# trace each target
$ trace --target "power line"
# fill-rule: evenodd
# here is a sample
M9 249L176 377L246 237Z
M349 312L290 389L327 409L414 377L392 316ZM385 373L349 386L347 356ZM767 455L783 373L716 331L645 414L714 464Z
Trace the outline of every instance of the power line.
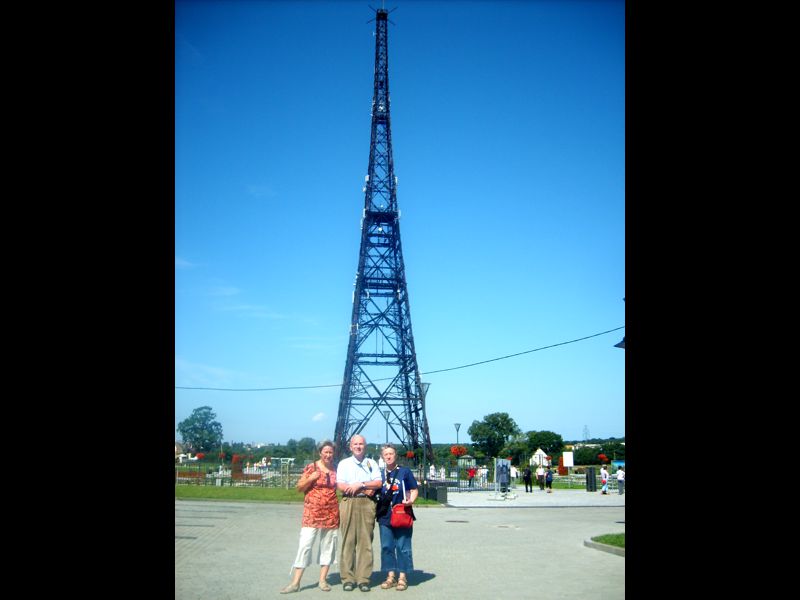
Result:
M614 332L624 328L626 326L622 326L613 329L583 337L516 353L454 367L431 371L421 372L420 375L427 375L462 369L488 363L502 360L547 349L574 343ZM275 387L269 388L253 388L249 389L241 388L222 388L200 387L175 386L175 389L219 391L246 392L258 392L288 390L307 389L315 389L333 387L341 387L342 384L326 384L328 385ZM382 381L392 379L390 378L377 379L373 381Z
M430 371L420 374L431 374L460 369L514 357L546 349L573 343L613 332L624 328L624 326L614 329L580 338L572 340L521 352L500 357L451 368Z

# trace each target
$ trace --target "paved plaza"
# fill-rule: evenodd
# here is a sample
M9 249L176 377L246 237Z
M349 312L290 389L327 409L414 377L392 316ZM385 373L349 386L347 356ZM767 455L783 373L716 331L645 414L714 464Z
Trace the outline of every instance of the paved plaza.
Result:
M625 557L583 545L594 535L625 532L625 500L629 494L602 494L581 489L526 493L518 488L504 499L494 492L449 492L446 506L417 506L413 540L415 570L409 577L409 586L402 598L448 599L512 597L523 599L623 600L625 593ZM337 565L332 565L328 580L333 589L326 593L317 588L319 568L315 563L306 570L298 594L280 595L279 590L290 581L291 564L296 552L303 507L301 503L263 503L175 500L175 599L180 600L204 600L318 597L325 598L398 597L396 589L381 590L380 551L377 526L375 530L373 588L369 593L343 591Z

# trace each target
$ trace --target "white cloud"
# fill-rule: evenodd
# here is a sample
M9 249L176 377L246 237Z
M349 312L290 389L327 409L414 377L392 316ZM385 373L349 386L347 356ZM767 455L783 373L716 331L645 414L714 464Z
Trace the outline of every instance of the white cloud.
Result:
M191 63L196 65L204 63L204 57L202 53L182 35L180 33L176 33L176 46L175 44L176 54L180 53L182 57L188 57Z
M343 343L346 348L347 340L347 336L341 336L332 338L328 337L300 337L292 336L285 339L292 348L300 350L310 350L312 351L337 349L341 348Z
M175 268L192 268L198 265L191 262L180 257L176 256L175 259Z
M176 385L181 385L191 387L198 387L202 386L213 387L224 387L232 382L232 378L236 376L235 372L227 369L194 363L176 356L175 361L175 379Z
M314 415L311 420L315 422L323 421L325 417L325 413L321 412Z
M218 287L211 288L208 295L215 296L231 296L238 295L241 291L240 289L232 286L216 286Z
M246 191L248 194L257 198L267 198L274 197L275 193L269 186L263 185L250 184L246 186Z
M285 319L289 318L285 315L274 311L265 306L249 304L238 304L236 305L219 306L217 309L221 311L234 312L246 317L251 317L271 319L276 320Z

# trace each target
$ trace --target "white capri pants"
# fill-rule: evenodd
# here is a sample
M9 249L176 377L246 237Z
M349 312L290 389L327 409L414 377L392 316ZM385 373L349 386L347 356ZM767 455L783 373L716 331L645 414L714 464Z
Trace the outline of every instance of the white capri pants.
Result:
M319 542L315 558L317 563L323 566L329 566L333 563L336 549L336 543L338 536L338 529L321 529L310 527L301 527L299 542L299 548L292 568L300 568L304 569L310 566L311 560L312 547L315 539L319 536Z

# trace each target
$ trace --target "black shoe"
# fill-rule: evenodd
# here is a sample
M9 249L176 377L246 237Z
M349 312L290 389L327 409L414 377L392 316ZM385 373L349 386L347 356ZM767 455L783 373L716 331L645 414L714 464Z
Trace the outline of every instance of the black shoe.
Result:
M345 584L344 582L343 589L345 591L353 591L354 589L354 584L350 582L346 582Z
M370 587L369 585L365 583L362 583L358 586L361 592L368 592L370 591Z

